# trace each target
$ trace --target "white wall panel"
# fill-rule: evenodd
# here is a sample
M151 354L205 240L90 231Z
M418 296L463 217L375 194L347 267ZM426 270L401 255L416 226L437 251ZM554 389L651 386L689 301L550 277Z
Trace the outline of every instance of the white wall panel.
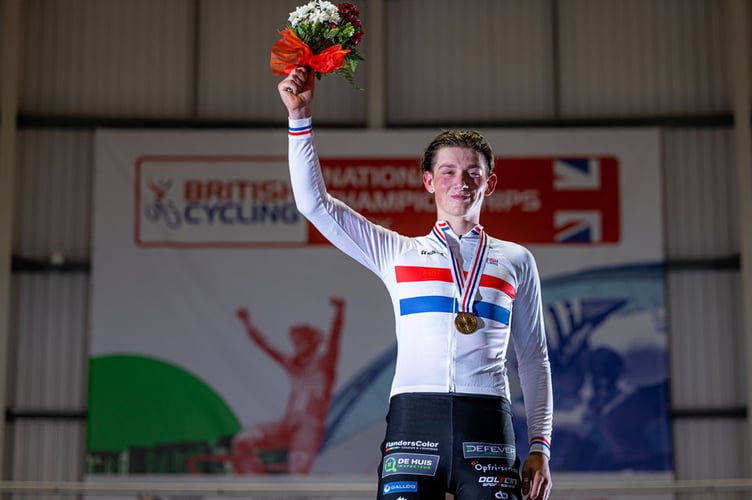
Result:
M551 37L551 2L544 0L468 0L460 2L449 0L392 0L387 2L387 38L388 122L398 124L448 122L497 121L516 118L550 117L553 111L553 99Z
M716 0L559 0L561 91L561 112L566 117L730 112L729 80L725 54L726 46L724 2Z
M15 423L12 444L12 472L14 480L25 481L69 481L81 478L83 469L83 446L85 442L85 431L82 423L67 421L28 421ZM76 498L69 495L42 495L18 494L13 496L14 499L34 500L51 500Z
M83 412L87 405L87 357L89 282L89 274L22 274L14 275L14 318L10 352L14 370L9 402L12 408L22 411L60 411ZM92 184L91 132L46 130L38 131L23 130L19 135L14 253L27 258L45 258L55 249L71 259L87 259L89 255ZM12 423L12 478L28 480L76 480L81 478L84 422L74 421L21 420ZM14 498L32 498L27 495Z
M198 114L203 119L246 120L262 122L285 122L287 114L276 89L277 82L282 78L272 75L269 64L271 46L280 38L277 32L285 27L290 12L303 2L292 0L265 2L241 0L203 0L200 5L199 71L198 78ZM365 124L365 93L352 88L340 75L326 75L317 83L315 113L317 123L332 123ZM359 6L366 36L358 49L363 53L368 48L368 15L361 1L353 3ZM366 82L367 61L356 69L356 79L363 86Z
M738 375L744 372L743 344L744 340L741 326L740 279L737 272L699 271L686 271L667 273L667 302L669 321L672 407L680 409L721 409L745 405L745 380Z
M16 189L14 253L27 258L47 258L52 251L61 251L68 259L87 259L90 253L92 185L92 133L88 131L48 130L23 130L18 134Z
M746 477L746 464L747 456L743 443L746 443L746 424L742 421L720 419L707 421L690 421L680 420L674 423L675 470L677 479L717 479ZM703 495L682 495L688 500L711 500L733 498L728 496L722 496L717 492ZM735 498L750 498L748 494Z
M669 259L725 257L739 253L738 216L738 192L735 181L735 165L733 161L732 132L728 129L684 129L680 130L668 130L663 134L664 154L664 199L667 255Z
M14 408L22 410L46 410L83 411L87 404L87 387L88 355L87 350L88 328L89 275L84 273L21 274L16 276L16 345L13 358L15 365L15 387L11 403Z
M669 320L672 407L677 410L722 410L746 405L745 380L739 376L744 366L739 273L733 270L675 270L667 273L667 308ZM729 129L667 129L663 134L663 163L666 255L669 260L724 258L739 252L737 204L737 193L733 160L732 133ZM683 419L674 420L674 450L676 478L690 479L743 477L746 473L743 433L747 423L741 419ZM741 498L737 495L704 494L700 495L679 495L678 498L707 500Z
M194 104L194 67L193 46L194 4L193 0L29 0L24 2L25 14L26 47L20 108L21 113L142 117L182 117L192 115Z

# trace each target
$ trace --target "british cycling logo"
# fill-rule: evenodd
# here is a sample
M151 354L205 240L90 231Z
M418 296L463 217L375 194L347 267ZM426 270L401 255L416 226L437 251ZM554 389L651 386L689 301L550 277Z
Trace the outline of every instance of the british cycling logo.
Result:
M248 181L237 187L223 186L215 187L219 181L208 181L186 180L183 184L183 200L168 196L170 190L174 183L174 179L158 179L146 178L146 186L153 196L143 205L144 216L151 223L163 223L168 229L177 230L184 224L195 226L208 225L248 225L272 223L295 224L299 221L300 216L290 197L290 188L273 181L256 182ZM241 187L249 190L245 195Z
M285 162L275 157L249 156L184 156L156 155L138 157L135 162L134 187L134 238L138 246L194 246L222 248L228 246L266 244L303 244L308 241L309 227L296 208L286 168L280 168Z

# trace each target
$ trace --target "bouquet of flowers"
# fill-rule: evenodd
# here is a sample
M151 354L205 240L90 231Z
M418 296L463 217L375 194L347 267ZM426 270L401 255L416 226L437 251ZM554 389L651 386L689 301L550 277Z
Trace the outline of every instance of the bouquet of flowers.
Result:
M288 75L295 66L305 66L313 70L319 79L324 74L339 72L356 88L361 88L355 83L354 72L358 62L365 59L355 48L361 42L363 31L357 7L349 2L341 3L336 6L327 0L314 0L290 13L288 27L280 32L281 39L272 46L270 65L273 74L277 76Z

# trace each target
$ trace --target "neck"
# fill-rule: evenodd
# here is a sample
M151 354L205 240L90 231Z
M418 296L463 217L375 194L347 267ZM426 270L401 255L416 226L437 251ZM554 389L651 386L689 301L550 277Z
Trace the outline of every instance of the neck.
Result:
M478 223L478 221L474 220L459 218L444 218L451 228L453 232L459 236L464 236L474 228Z

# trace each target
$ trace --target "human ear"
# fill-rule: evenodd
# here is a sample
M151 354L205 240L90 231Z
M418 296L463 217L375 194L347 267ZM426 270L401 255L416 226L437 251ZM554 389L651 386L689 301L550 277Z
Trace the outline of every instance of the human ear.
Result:
M496 175L497 174L491 173L493 174L490 174L486 182L486 188L484 194L485 198L491 195L494 191L497 184L498 179Z
M433 185L433 176L432 172L428 171L424 171L423 174L423 184L425 188L428 192L432 194L435 193L435 189Z

